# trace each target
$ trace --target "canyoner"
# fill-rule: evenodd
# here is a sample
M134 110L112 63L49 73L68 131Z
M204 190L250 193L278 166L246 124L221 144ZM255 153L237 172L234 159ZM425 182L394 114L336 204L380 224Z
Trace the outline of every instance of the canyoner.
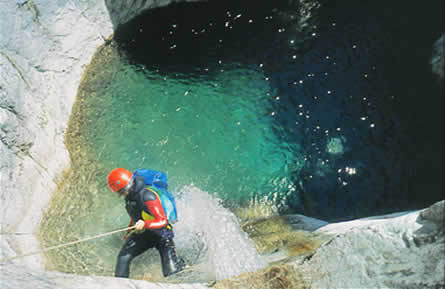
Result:
M169 276L183 270L185 263L181 257L176 255L175 245L173 240L174 236L172 225L177 219L175 202L173 197L167 190L167 178L164 173L156 171L144 169L138 170L133 173L123 168L115 168L109 174L107 180L108 185L111 191L115 192L125 197L125 207L130 218L129 229L123 236L124 244L118 256L115 272L115 277L121 277L128 278L130 273L130 264L133 258L141 254L151 248L156 248L159 252L161 258L163 277Z

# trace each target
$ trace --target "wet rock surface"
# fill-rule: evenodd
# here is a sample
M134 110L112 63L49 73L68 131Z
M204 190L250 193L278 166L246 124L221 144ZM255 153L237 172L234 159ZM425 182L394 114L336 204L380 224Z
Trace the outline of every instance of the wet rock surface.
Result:
M257 251L264 256L265 260L270 264L280 262L292 257L296 257L303 258L313 253L321 244L329 239L328 235L314 233L315 230L328 224L327 222L311 218L306 217L302 215L288 215L286 216L276 216L249 221L242 225L243 230L247 232L249 236L255 243Z
M365 287L370 288L440 288L445 286L445 262L442 257L445 253L445 233L443 223L426 219L423 216L443 216L445 201L441 201L424 210L358 220L342 223L327 225L318 231L334 236L331 241L320 247L314 255L302 265L306 270L312 272L311 287L316 288L361 288Z
M13 265L9 266L1 266L0 281L2 289L48 289L52 288L67 289L90 289L109 288L132 289L136 288L141 289L192 289L209 288L204 284L178 284L154 283L141 280L135 280L109 277L89 276L74 275L54 272L34 271L28 270L20 266Z
M445 284L445 262L442 257L445 253L445 237L443 223L437 218L426 219L425 216L443 216L445 201L441 201L423 210L397 213L343 222L327 224L312 232L298 230L291 233L297 233L300 247L299 255L293 255L291 251L282 249L286 246L275 246L281 253L279 262L273 262L266 269L253 273L243 274L235 278L218 282L215 288L248 288L249 285L256 284L257 288L442 288ZM282 218L272 217L267 220L251 222L247 230L258 245L268 241L268 233L282 234L282 242L296 240L289 232L283 234L288 228ZM273 225L266 230L262 227L268 222ZM266 253L265 259L274 254Z

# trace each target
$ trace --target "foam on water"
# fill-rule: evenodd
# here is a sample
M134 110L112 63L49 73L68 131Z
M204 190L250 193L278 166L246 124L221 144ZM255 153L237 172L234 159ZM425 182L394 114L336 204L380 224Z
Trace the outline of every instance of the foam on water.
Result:
M248 237L246 233L242 231L235 215L221 205L221 201L196 187L192 185L184 187L178 195L177 205L179 214L179 220L175 225L176 238L175 239L179 254L185 257L188 262L194 265L204 264L201 268L205 267L210 278L218 280L235 276L245 272L249 272L258 270L264 267L265 263L256 250L253 243Z

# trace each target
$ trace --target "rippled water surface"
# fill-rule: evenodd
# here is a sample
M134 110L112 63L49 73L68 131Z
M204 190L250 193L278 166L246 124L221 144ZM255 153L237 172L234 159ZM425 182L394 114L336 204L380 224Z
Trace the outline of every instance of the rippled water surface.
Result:
M154 168L167 172L172 190L192 183L209 192L218 192L221 197L237 200L262 191L266 194L276 188L270 183L279 178L288 184L290 176L284 165L297 158L275 137L273 129L272 107L267 96L271 90L262 71L258 69L250 69L234 64L220 66L222 71L217 72L211 77L207 75L192 77L182 74L161 74L155 70L139 69L135 66L122 63L122 69L113 75L112 84L101 91L102 96L110 101L100 101L100 105L97 109L105 111L99 120L91 123L89 127L89 139L98 148L104 148L99 160L107 163L110 167L117 166L132 168L143 167Z
M192 182L206 191L215 193L225 200L239 201L255 198L270 198L283 211L295 211L327 219L360 216L422 204L414 191L422 188L437 191L440 185L438 177L442 168L437 160L441 155L440 111L437 87L426 69L434 33L419 32L421 24L409 26L403 18L396 21L395 15L411 13L423 19L414 6L391 4L382 12L378 4L322 3L278 1L272 4L260 4L253 9L248 4L178 5L177 9L150 11L117 31L116 38L123 56L121 60L122 70L115 74L111 86L103 88L102 95L112 100L105 105L121 106L120 112L108 115L114 124L107 127L105 133L92 127L92 143L100 147L103 143L111 146L102 157L115 161L110 166L120 165L135 168L141 166L158 168L168 172L174 186L178 187ZM429 173L421 173L413 167L423 167L433 159L434 163ZM422 26L432 29L442 14L437 14ZM408 39L405 30L415 28L415 43ZM406 67L411 68L417 75L406 75ZM429 100L421 101L419 93L428 95ZM434 136L434 144L428 144L427 136ZM407 87L404 81L410 79L416 82ZM192 20L184 15L193 15Z

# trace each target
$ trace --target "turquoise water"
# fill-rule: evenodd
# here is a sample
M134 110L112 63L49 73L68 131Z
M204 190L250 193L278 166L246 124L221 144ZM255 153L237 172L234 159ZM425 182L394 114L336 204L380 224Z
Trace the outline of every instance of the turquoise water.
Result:
M161 73L155 70L132 65L121 58L120 67L110 81L110 85L97 90L97 97L90 101L91 115L94 119L89 125L89 138L97 154L98 161L109 167L125 167L132 170L143 167L164 171L168 174L170 189L175 191L186 185L193 184L203 190L214 194L225 200L241 202L257 197L280 195L284 196L291 190L290 173L298 161L297 146L290 150L288 144L284 143L275 136L276 125L273 118L274 112L269 100L274 94L261 68L253 68L233 63L222 66L210 76L202 75L193 76L176 73Z
M95 97L87 99L89 108L89 141L97 159L105 168L124 167L134 170L143 167L167 172L171 190L176 191L185 185L193 184L200 189L224 200L229 207L248 206L253 202L268 202L277 209L286 207L287 197L295 193L295 174L303 167L306 157L299 143L291 139L286 140L286 129L277 117L281 94L270 77L272 66L267 64L289 53L294 53L304 47L305 37L311 30L311 3L304 7L284 1L274 3L259 3L257 9L249 10L242 3L197 3L152 10L120 28L114 36L119 46L120 58L113 74L95 89ZM277 49L277 41L285 45L284 50ZM190 15L193 21L187 21L182 15ZM289 41L294 47L288 51Z
M306 1L230 1L215 3L180 4L149 11L119 28L115 33L120 59L113 75L97 86L91 105L89 140L103 166L109 170L118 165L132 169L145 167L168 172L170 186L175 190L192 183L201 189L221 198L233 207L255 200L269 201L282 212L299 213L327 220L359 217L406 209L421 208L431 201L440 199L442 164L438 161L442 156L441 100L431 75L424 71L435 37L416 33L419 42L414 45L404 31L418 29L415 23L398 22L376 4L359 5L353 1L321 3ZM400 11L416 17L418 8L393 3L387 7L388 11ZM423 31L436 31L434 18L422 23ZM417 195L420 190L430 191L429 196L424 198ZM418 95L430 95L427 101L418 101ZM434 7L424 8L429 11L435 11Z

